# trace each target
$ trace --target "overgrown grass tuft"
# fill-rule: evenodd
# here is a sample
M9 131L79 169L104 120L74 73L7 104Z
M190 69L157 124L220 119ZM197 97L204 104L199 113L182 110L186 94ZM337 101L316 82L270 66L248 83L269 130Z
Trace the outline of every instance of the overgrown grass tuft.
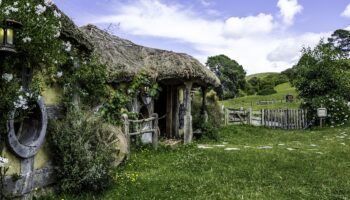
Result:
M133 153L130 160L117 172L117 184L100 196L84 195L78 197L62 196L54 198L75 199L199 199L315 199L347 199L350 195L350 127L344 127L333 129L285 131L246 126L230 126L221 129L219 142L213 142L204 141L188 146L183 146L174 150L163 148L157 151L143 148ZM226 151L225 148L238 148L241 150ZM202 145L208 148L197 148Z

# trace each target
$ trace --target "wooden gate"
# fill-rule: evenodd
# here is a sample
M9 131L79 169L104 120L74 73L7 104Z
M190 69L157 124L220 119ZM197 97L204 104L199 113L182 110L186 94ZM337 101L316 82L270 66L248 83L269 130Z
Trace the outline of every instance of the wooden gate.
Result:
M249 118L251 110L238 109L226 108L225 111L225 125L236 124L249 124Z
M262 126L274 128L291 129L302 129L306 127L307 125L307 110L297 109L277 109L275 110L261 110L261 118L262 118L261 122Z
M297 109L274 109L276 110L269 109L265 109L258 111L253 111L250 109L247 110L227 108L225 110L225 125L236 124L249 124L255 126L263 126L271 128L294 129L302 129L306 127L308 123L307 118L307 110Z

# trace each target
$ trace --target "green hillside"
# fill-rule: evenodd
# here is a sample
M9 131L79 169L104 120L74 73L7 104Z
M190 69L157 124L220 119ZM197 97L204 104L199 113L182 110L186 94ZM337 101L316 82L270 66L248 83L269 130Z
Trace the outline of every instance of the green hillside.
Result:
M279 102L274 104L262 105L257 105L258 100L259 101L270 101L275 100L277 101L284 100L286 95L289 94L293 95L296 99L297 93L295 89L289 84L291 83L285 83L278 85L274 88L277 92L277 93L271 95L261 96L255 95L242 97L234 99L223 101L220 103L226 107L237 108L243 107L246 108L252 107L254 111L255 110L264 109L272 108L270 109L287 108L298 108L300 104L300 100L294 101L293 103Z
M268 76L268 75L275 74L280 74L276 72L264 72L266 73L261 73L253 74L246 76L246 80L248 80L253 77L256 77L262 79Z

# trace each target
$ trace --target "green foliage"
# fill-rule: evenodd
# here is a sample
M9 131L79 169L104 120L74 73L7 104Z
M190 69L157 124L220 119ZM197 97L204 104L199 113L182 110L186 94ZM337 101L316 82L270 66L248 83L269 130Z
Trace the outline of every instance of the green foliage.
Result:
M48 65L63 64L67 59L65 49L69 50L62 41L58 39L62 26L61 17L57 10L53 7L52 2L41 0L29 0L23 1L3 0L0 6L0 20L1 22L7 19L12 19L20 22L23 24L23 28L19 32L16 46L20 54L20 58L26 58L29 62L33 64L33 67L40 67L39 63L43 63Z
M285 83L289 81L287 76L281 73L277 73L275 74L271 74L262 79L264 81L268 82L272 85L275 86Z
M218 56L213 56L208 58L206 64L210 69L210 70L214 72L220 80L221 84L220 88L216 88L215 90L220 98L221 99L226 99L233 98L237 96L238 96L239 89L244 89L245 87L245 77L246 73L241 65L240 65L235 61L224 55L216 55Z
M111 88L110 89L110 94L111 94L109 98L103 105L100 112L102 118L109 123L114 124L120 124L121 117L123 113L127 113L128 112L124 109L131 100L132 99L128 96L127 96L123 90L115 90Z
M208 118L208 122L204 122L202 106L202 98L200 94L198 93L195 94L192 101L192 109L193 125L193 129L196 130L201 130L202 134L202 135L199 136L202 137L214 140L218 140L218 128L221 128L223 114L221 111L220 105L218 103L218 98L215 92L212 89L206 96L207 100L206 111L207 109Z
M287 77L290 83L291 82L293 81L295 76L296 76L294 68L289 68L281 72L281 74Z
M316 118L315 113L315 109L322 104L328 108L333 109L334 106L339 106L337 111L345 114L338 116L334 111L330 110L330 116L328 116L326 121L329 125L342 124L345 116L349 112L349 108L345 105L344 107L345 101L350 99L350 81L349 77L350 73L350 66L343 54L330 44L326 44L322 41L313 49L308 48L303 50L303 54L297 65L294 68L296 75L293 83L306 103L303 107L309 109L310 118ZM332 101L328 99L334 99L337 101Z
M93 107L102 103L110 96L107 85L107 69L106 65L100 64L94 56L86 61L80 63L78 67L73 67L75 61L71 60L61 67L60 73L62 73L61 77L57 77L55 81L64 89L65 100L67 103L72 101L73 94L78 94L81 98L82 103L88 106Z
M78 194L82 192L99 192L108 187L113 182L113 174L114 168L112 163L115 159L112 147L102 142L99 136L104 134L103 125L101 120L87 113L73 107L68 110L66 119L50 123L50 137L49 139L54 156L55 166L57 166L56 173L59 187L62 192Z
M141 92L145 93L150 96L156 98L158 97L159 91L161 91L161 89L156 81L148 72L142 71L136 75L133 79L128 89L128 94L134 96Z
M65 43L58 38L62 27L61 17L50 1L36 0L17 1L7 0L3 0L0 4L0 23L7 19L17 20L23 24L23 28L18 33L16 39L16 49L18 53L7 56L1 55L0 60L0 86L1 84L0 93L0 130L1 134L6 132L6 128L5 124L8 119L8 113L15 109L28 111L27 106L31 98L36 100L36 98L40 93L40 84L34 81L26 91L20 88L22 75L20 70L23 68L33 71L34 78L39 69L42 72L56 72L47 74L47 77L55 77L58 65L65 63L71 50L71 43Z
M333 127L336 126L344 125L349 120L350 112L349 108L347 104L342 96L331 96L327 95L325 96L319 96L312 98L305 99L305 101L303 105L302 103L302 108L306 108L309 112L308 113L310 117L312 117L316 124L318 125L319 119L315 116L317 116L317 109L322 107L327 109L327 116L325 120L326 123Z
M350 51L350 31L341 29L338 29L332 34L330 38L328 38L328 42L333 46L335 47L346 55L349 55Z
M268 95L276 93L274 89L275 86L288 82L288 78L285 74L275 73L263 73L258 76L253 75L249 76L245 90L247 94L252 95L256 93L259 95Z
M110 94L107 100L103 105L100 112L102 117L108 122L114 124L119 124L121 117L124 113L128 115L130 119L137 119L137 113L128 112L125 108L131 102L132 98L136 97L140 92L150 96L157 99L159 92L161 89L156 81L152 77L152 76L147 73L143 71L136 75L133 79L131 83L126 90L120 89L115 90L110 87L108 92L106 92Z
M260 95L264 96L274 94L278 92L275 90L274 89L272 86L268 86L270 87L266 87L260 90L257 94Z

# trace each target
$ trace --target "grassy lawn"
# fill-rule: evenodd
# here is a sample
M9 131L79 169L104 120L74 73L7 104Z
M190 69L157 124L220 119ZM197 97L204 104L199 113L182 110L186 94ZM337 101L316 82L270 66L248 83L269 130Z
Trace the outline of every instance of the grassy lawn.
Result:
M300 104L300 101L295 102L291 103L279 102L279 103L264 105L257 105L256 103L257 101L270 100L280 100L285 99L285 95L290 94L292 94L295 98L297 95L297 93L295 89L289 84L291 83L286 83L278 85L274 88L277 92L276 94L261 96L255 95L242 97L234 99L223 101L220 103L226 107L234 108L238 108L242 107L247 108L253 107L253 110L268 109L289 108L298 108Z
M219 142L202 141L193 145L180 147L174 150L163 148L157 151L151 150L146 148L133 152L131 159L118 171L117 184L104 193L97 196L91 194L78 197L66 196L58 196L53 199L146 199L255 199L336 199L349 199L350 195L350 127L330 129L301 131L285 131L246 126L232 126L221 129ZM232 148L230 152L225 148Z

